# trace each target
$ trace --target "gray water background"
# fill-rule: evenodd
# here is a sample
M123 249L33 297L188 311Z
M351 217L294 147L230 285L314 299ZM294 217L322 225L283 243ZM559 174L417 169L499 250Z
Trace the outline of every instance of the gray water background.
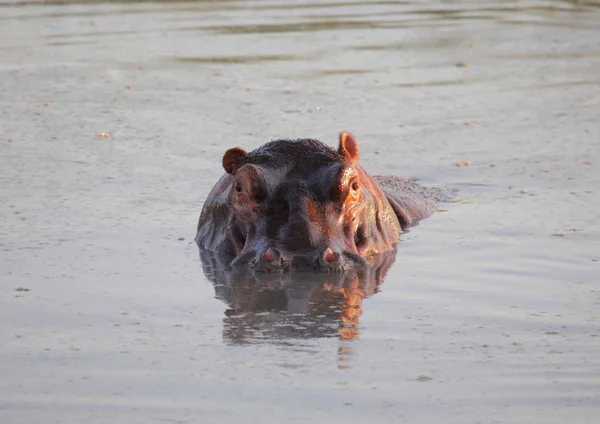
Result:
M61 423L340 422L423 423L596 423L600 410L600 3L587 1L334 2L261 0L172 3L14 4L4 1L0 9L0 409L2 424ZM402 237L396 261L377 293L364 300L357 335L353 340L315 335L291 337L277 330L281 315L262 313L265 323L240 344L226 339L226 306L204 275L193 238L202 202L222 172L220 161L224 150L238 145L250 150L273 138L316 137L334 146L341 130L352 131L361 142L361 162L368 171L414 178L422 184L460 189L458 199Z

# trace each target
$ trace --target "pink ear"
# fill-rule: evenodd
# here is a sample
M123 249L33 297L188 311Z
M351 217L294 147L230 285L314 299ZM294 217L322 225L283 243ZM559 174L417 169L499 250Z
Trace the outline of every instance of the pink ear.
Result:
M226 151L223 157L222 162L223 167L227 173L231 174L235 174L240 167L244 165L247 159L248 155L246 151L238 147L236 147Z
M349 162L354 163L358 162L359 154L359 148L358 143L355 137L351 133L347 132L341 132L339 138L339 144L338 153L346 158Z

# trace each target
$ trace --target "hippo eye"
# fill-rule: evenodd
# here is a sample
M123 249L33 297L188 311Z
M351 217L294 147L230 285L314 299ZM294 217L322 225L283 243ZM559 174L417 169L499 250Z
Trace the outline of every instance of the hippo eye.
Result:
M357 191L360 187L360 183L359 185L358 181L354 181L351 186L352 190Z
M234 188L237 193L241 193L242 189L242 187L240 183L238 183L240 182L236 183Z

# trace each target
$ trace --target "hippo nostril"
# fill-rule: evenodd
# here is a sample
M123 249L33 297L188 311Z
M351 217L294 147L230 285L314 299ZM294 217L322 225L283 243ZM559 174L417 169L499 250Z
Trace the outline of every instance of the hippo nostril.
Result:
M329 263L330 264L337 261L340 257L339 253L334 252L328 247L324 252L322 257L325 263Z
M261 258L266 262L272 263L276 263L281 261L281 254L277 249L273 248L269 248L262 256Z

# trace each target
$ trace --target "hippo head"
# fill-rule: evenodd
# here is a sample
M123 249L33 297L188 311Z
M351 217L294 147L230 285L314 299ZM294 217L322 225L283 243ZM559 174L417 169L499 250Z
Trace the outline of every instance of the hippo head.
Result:
M340 136L337 151L316 140L309 139L272 141L249 153L240 148L231 148L223 156L223 166L226 172L207 198L200 217L196 240L201 248L216 252L235 268L249 268L260 271L286 270L299 268L333 271L368 266L375 255L393 250L402 228L410 223L410 212L400 203L389 197L358 163L359 147L355 137L344 131Z

